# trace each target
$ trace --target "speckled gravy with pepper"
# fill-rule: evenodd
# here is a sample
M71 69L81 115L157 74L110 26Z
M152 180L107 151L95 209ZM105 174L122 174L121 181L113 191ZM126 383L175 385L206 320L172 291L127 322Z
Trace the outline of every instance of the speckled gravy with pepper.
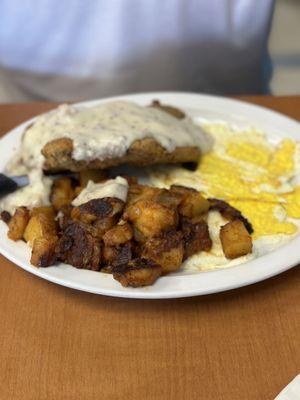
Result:
M6 197L0 201L0 207L12 211L19 205L32 206L48 204L51 184L51 180L44 177L42 171L44 160L41 150L47 142L60 138L71 138L73 143L73 159L78 160L90 160L97 159L102 160L109 158L123 156L134 141L148 137L153 138L169 152L173 151L176 147L189 146L199 147L203 153L209 150L212 144L212 138L206 133L188 117L180 120L157 108L139 106L133 102L123 101L114 101L91 107L77 107L65 104L50 112L39 116L31 126L24 133L19 151L8 167L8 173L13 174L29 173L30 179L30 185Z
M41 150L46 143L58 138L70 138L73 142L73 159L82 160L104 159L123 156L134 141L148 137L153 138L169 152L173 151L176 147L189 146L199 147L204 154L212 145L212 138L206 133L188 117L180 120L159 109L150 107L144 107L128 101L115 101L87 108L83 107L78 108L71 105L62 105L52 112L40 116L26 132L23 139L21 148L23 163L29 167L35 167L37 163L42 166L43 160Z

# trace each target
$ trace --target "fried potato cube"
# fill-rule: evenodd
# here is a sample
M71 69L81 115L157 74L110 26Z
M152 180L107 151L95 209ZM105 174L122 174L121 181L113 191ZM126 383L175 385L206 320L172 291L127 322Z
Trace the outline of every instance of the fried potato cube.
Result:
M10 239L15 241L23 239L24 233L27 225L30 218L30 214L29 210L25 207L18 207L15 211L14 215L11 218L8 223L8 232L7 234Z
M133 230L129 223L125 222L125 223L117 225L106 232L103 237L104 244L108 246L115 246L123 244L131 240L133 236Z
M115 226L118 222L119 216L117 215L113 215L115 216L100 218L102 219L98 219L92 223L92 225L96 233L94 235L100 239L102 239L104 234Z
M103 259L104 263L108 266L114 266L126 264L131 260L132 256L132 246L130 242L129 242L116 246L104 245L103 250Z
M24 233L24 237L25 241L29 243L32 246L36 238L53 238L57 236L57 230L54 212L52 210L52 214L48 209L46 212L37 212L37 210L34 210L32 215L27 225Z
M192 218L205 213L209 210L210 204L199 192L195 193L191 193L183 199L182 203L179 206L178 210L180 214L186 217Z
M235 220L228 223L221 228L220 233L220 238L224 253L227 259L234 259L242 256L252 252L252 239L250 235L245 227L244 223L240 220Z
M181 196L188 195L189 193L193 193L197 192L197 190L193 188L181 185L174 184L170 186L170 191L173 192L177 193L183 195Z
M201 195L201 193L194 189L182 186L176 185L172 185L170 189L171 193L173 193L181 196L182 198L178 208L178 212L185 217L192 218L201 215L205 213L209 210L210 206L210 202Z
M160 189L160 192L156 194L155 201L161 204L163 204L171 208L173 208L177 210L178 207L182 201L182 196L172 192L170 190L164 189Z
M195 218L191 220L184 218L182 220L182 229L184 245L184 260L193 255L201 251L209 251L212 246L212 241L209 232L208 225L206 221L202 220L198 218L198 219Z
M142 252L142 258L149 259L160 265L162 268L162 273L165 274L178 270L181 266L183 260L184 248L183 249L182 232L170 231L172 232L167 232L160 237L153 238L149 240L143 245Z
M57 259L67 263L75 267L85 269L97 271L100 271L101 253L101 244L99 239L95 235L95 231L93 226L76 221L70 220L64 229L57 245L56 250Z
M31 259L30 260L31 264L37 267L47 267L54 264L56 259L55 252L56 244L59 239L56 236L52 237L42 238L44 237L34 239L32 249Z
M169 206L167 207L176 208L182 200L182 196L172 192L170 190L142 185L136 184L132 184L134 185L130 185L127 201L127 205L131 205L140 200L150 200L162 204Z
M149 186L137 184L132 184L134 185L130 185L127 197L127 204L128 206L133 204L141 200L151 200L155 201L157 195L160 190L161 189Z
M164 231L174 229L178 226L178 216L177 211L162 204L148 200L140 200L127 208L124 213L123 218L133 223L135 234L135 239L138 241L145 241L145 239L160 235Z
M85 188L87 185L88 181L93 181L94 183L98 183L102 181L107 179L107 173L105 170L95 169L87 169L89 170L80 171L79 174L79 181L80 187Z
M32 209L30 213L31 217L36 215L41 214L48 215L50 219L50 215L53 218L55 218L55 212L52 206L39 206L41 207L36 207Z
M63 178L59 179L56 179L53 184L52 187L51 191L50 198L51 203L56 211L60 210L64 207L70 205L75 195L74 190L72 186L72 182L70 178Z
M113 269L113 277L117 280L125 287L131 286L132 287L138 287L152 285L162 273L162 269L161 266L149 260L143 259L133 259L128 263L117 267Z
M78 220L85 223L90 224L97 220L110 217L121 214L123 210L124 206L124 202L121 200L116 198L106 197L108 198L94 199L89 201L79 206L73 208L71 212L71 218L74 220Z

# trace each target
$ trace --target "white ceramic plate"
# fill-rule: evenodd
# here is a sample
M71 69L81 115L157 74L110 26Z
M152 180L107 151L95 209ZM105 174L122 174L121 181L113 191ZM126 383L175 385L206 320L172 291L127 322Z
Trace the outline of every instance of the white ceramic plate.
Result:
M175 298L214 293L244 286L269 278L297 265L300 261L300 235L296 236L293 240L269 254L235 267L206 272L174 274L159 278L157 282L152 286L144 288L124 288L108 274L78 269L62 264L53 267L37 269L29 264L30 250L24 242L14 242L8 239L6 235L7 229L4 223L0 221L0 250L2 254L17 265L33 274L55 283L65 286L89 292L119 297L155 299L160 298ZM185 110L193 117L203 117L214 120L218 119L241 125L253 125L264 130L268 134L300 140L300 124L295 121L275 112L243 102L220 97L183 93L150 93L124 96L118 98L131 100L143 105L149 104L153 99L158 99L165 103L177 106ZM5 165L17 148L24 128L34 120L34 118L14 129L0 140L0 172L4 169ZM98 101L87 102L79 104L87 107L100 103L110 101L111 98Z

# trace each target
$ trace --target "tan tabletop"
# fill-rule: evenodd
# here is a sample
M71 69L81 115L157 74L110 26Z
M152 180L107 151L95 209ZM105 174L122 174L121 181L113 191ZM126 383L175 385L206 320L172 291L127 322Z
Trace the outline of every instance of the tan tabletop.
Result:
M73 290L50 283L28 273L0 256L0 400L114 399L227 400L261 400L272 399L300 370L300 269L296 268L267 281L221 294L186 299L155 301L127 300L94 295ZM0 130L2 134L21 122L52 107L48 104L0 105ZM268 97L244 98L249 101L269 107L296 118L300 119L300 97Z

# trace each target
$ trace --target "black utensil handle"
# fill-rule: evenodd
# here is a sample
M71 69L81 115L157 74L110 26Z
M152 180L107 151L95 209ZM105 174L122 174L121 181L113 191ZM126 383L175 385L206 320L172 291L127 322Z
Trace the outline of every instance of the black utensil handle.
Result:
M18 186L13 180L1 173L0 174L0 197L4 196L15 191L18 187Z

